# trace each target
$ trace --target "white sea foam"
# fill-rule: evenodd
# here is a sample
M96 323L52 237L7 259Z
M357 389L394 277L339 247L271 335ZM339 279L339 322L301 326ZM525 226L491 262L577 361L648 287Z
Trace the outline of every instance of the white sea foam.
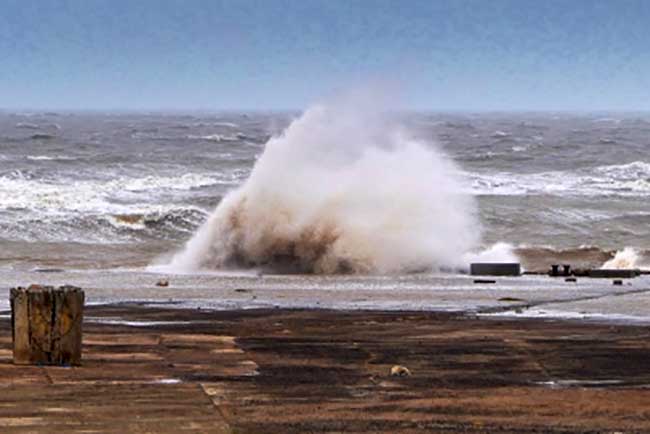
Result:
M650 162L636 161L628 164L599 166L592 169L585 169L578 171L552 171L528 174L505 172L496 172L466 173L465 175L471 185L471 193L479 195L532 195L537 194L583 196L593 197L606 195L619 196L650 196Z
M238 124L231 122L220 121L216 122L213 122L212 125L214 126L218 126L230 128L238 128L239 126Z
M227 179L223 176L209 176L204 174L188 173L178 176L165 177L157 176L150 176L138 178L122 178L108 183L108 188L112 190L123 190L136 192L139 191L164 190L188 190L222 183L230 184L231 180Z
M122 196L127 193L154 193L158 191L172 191L176 190L185 191L197 188L214 185L235 185L239 182L238 175L224 173L215 175L195 174L187 174L176 176L151 176L136 178L120 177L108 182L97 180L72 181L65 179L58 181L35 180L17 176L0 176L0 209L21 209L45 211L56 213L71 211L95 211L124 212L124 207L117 203L112 203L110 199Z
M462 192L457 168L447 157L431 147L408 138L402 129L390 124L384 115L371 108L372 104L345 101L342 105L319 105L308 110L281 135L270 139L246 183L226 197L203 226L171 262L170 268L177 271L221 268L231 266L291 266L297 271L321 273L354 272L384 273L463 266L465 254L476 246L480 236L474 200Z
M231 142L240 140L241 136L238 134L233 135L213 134L207 135L191 135L187 136L188 139L201 140L211 141L218 142Z
M473 253L472 252L464 254L464 262L467 264L478 262L487 262L510 263L516 263L520 261L514 251L515 247L510 244L502 242L499 242L481 251Z
M637 249L631 247L627 247L622 250L616 252L614 258L604 263L601 268L606 269L639 269L646 270L650 269L650 264L647 258Z
M45 155L27 155L25 158L29 160L36 161L58 161L56 160L63 161L71 161L76 159L77 158L63 155L55 155L51 156Z
M139 214L127 214L123 215L117 214L119 215L110 215L106 216L106 219L110 224L119 229L139 230L143 230L146 228L145 219L145 215Z
M35 130L40 128L41 127L37 124L24 122L20 122L15 125L15 128L20 129L28 129Z

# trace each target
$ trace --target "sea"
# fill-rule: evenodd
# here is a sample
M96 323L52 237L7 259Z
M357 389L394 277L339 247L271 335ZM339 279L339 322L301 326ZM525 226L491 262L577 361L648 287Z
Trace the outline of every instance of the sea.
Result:
M53 112L5 112L0 113L0 267L25 270L40 268L88 269L145 268L153 262L180 249L229 192L242 184L248 177L270 138L281 134L300 113L287 112L151 113ZM642 267L650 246L650 113L395 113L411 134L450 157L460 168L465 192L477 200L483 249L500 242L511 246L527 269L544 270L550 262L569 262L598 267L618 255L634 265Z
M226 309L239 308L300 307L345 309L468 310L478 314L599 319L649 322L648 278L639 277L614 288L609 280L581 279L573 283L532 275L478 284L464 273L435 270L398 273L291 274L271 273L253 267L178 273L158 266L170 262L188 243L229 193L244 185L267 147L303 114L296 112L80 112L0 111L0 289L37 283L51 285L73 284L84 288L88 304L128 301L184 307ZM472 199L480 232L477 250L499 247L509 249L528 271L546 271L551 263L568 263L576 267L645 268L650 241L650 113L446 113L396 112L391 115L417 142L454 162L463 194ZM300 127L297 141L311 140L312 134L327 134L328 122L311 132L309 122ZM344 123L351 140L357 140L355 129L366 125ZM386 174L369 179L370 185L381 185ZM396 202L395 197L380 197L382 204ZM347 137L334 136L344 150ZM8 309L8 297L1 298L0 308ZM441 238L453 243L455 233ZM441 203L432 208L442 210L449 204ZM401 215L410 215L409 209L400 209Z

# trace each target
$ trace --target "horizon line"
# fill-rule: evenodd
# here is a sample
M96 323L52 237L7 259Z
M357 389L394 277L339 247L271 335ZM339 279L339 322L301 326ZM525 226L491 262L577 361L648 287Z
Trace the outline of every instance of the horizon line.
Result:
M21 112L47 114L112 113L117 114L142 114L146 113L165 114L204 113L230 113L234 114L255 113L300 113L310 108L229 108L172 108L168 107L144 108L105 108L95 107L77 108L55 107L0 107L0 113L17 114ZM626 114L641 114L650 113L650 108L598 108L594 109L578 108L571 109L567 108L547 108L529 109L515 108L509 109L471 108L396 108L385 110L391 112L416 113L447 114L547 114L553 113L580 114L615 113Z

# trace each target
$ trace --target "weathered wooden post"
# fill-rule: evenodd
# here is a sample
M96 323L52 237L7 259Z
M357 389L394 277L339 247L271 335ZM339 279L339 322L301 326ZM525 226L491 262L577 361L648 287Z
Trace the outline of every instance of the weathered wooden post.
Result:
M50 286L31 285L27 288L11 288L10 297L12 316L13 360L15 364L74 365L79 365L81 361L82 329L84 298L84 292L79 288L71 286L63 286L57 289Z

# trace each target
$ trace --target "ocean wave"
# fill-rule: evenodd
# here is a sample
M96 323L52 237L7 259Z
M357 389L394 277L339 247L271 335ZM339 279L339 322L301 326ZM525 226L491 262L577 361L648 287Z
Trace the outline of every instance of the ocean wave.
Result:
M120 244L159 239L172 240L184 239L204 221L208 214L206 210L192 206L151 206L133 205L119 214L108 214L26 215L20 215L11 220L4 216L0 221L1 238L5 240L31 242L66 242L100 244Z
M569 264L575 269L603 268L610 269L626 269L633 268L646 270L650 268L650 250L628 247L621 249L609 249L596 246L583 246L571 248L558 248L550 246L534 246L522 245L512 249L513 254L517 256L527 271L547 272L552 264Z
M69 161L76 160L77 158L69 156L63 155L56 155L52 156L44 155L28 155L24 157L28 160L37 161Z
M195 122L190 125L193 127L199 128L206 127L216 127L235 128L239 128L239 125L233 122L221 121L210 122L206 121L202 121L198 122Z
M471 193L478 195L533 195L538 194L577 196L650 196L650 164L641 160L626 164L600 166L590 169L584 169L576 171L555 171L527 174L507 172L487 173L464 173L471 187Z
M604 118L599 118L591 120L592 123L611 123L618 124L623 120L615 118L603 117Z
M184 207L161 207L155 210L149 210L148 212L94 216L92 218L95 220L105 220L118 230L141 231L153 230L157 232L166 227L176 232L188 233L195 229L208 215L208 211L192 206Z
M233 122L219 121L211 123L214 126L218 126L230 128L237 128L240 126L239 125Z
M25 129L36 130L40 128L41 127L37 124L24 122L20 122L15 125L15 128L20 129Z
M73 213L100 213L117 214L130 212L129 205L123 204L124 200L136 199L141 202L151 202L151 198L160 193L179 191L187 191L215 185L235 186L243 175L232 172L212 175L198 174L188 174L167 177L151 176L136 178L120 177L108 182L96 180L75 180L69 179L53 180L31 179L19 171L7 176L0 176L0 210L22 210L55 215Z
M238 141L247 137L242 134L229 135L217 134L211 134L207 135L188 135L187 138L191 140L201 140L217 142L233 142Z
M548 246L524 246L514 248L515 255L520 259L525 269L531 271L547 271L551 264L570 264L575 268L598 268L614 257L615 251L604 249L594 246L586 246L571 248L560 249Z
M607 165L598 167L593 170L597 173L600 173L616 179L628 180L633 179L643 178L646 180L650 179L650 163L642 161L635 161L630 163L625 164Z
M179 123L181 124L176 124L168 126L169 129L180 130L187 130L191 129L191 125L187 124Z
M131 138L136 139L140 139L160 141L174 141L179 138L176 136L172 136L164 135L154 132L140 131L136 131L131 134Z
M202 174L194 174L191 173L182 175L170 177L150 176L139 178L123 178L107 183L109 188L115 190L122 189L126 191L137 192L156 190L189 190L219 184L231 184L231 180L223 177L213 176Z
M53 139L57 137L55 134L39 133L38 133L30 136L30 139L35 140L49 140Z

